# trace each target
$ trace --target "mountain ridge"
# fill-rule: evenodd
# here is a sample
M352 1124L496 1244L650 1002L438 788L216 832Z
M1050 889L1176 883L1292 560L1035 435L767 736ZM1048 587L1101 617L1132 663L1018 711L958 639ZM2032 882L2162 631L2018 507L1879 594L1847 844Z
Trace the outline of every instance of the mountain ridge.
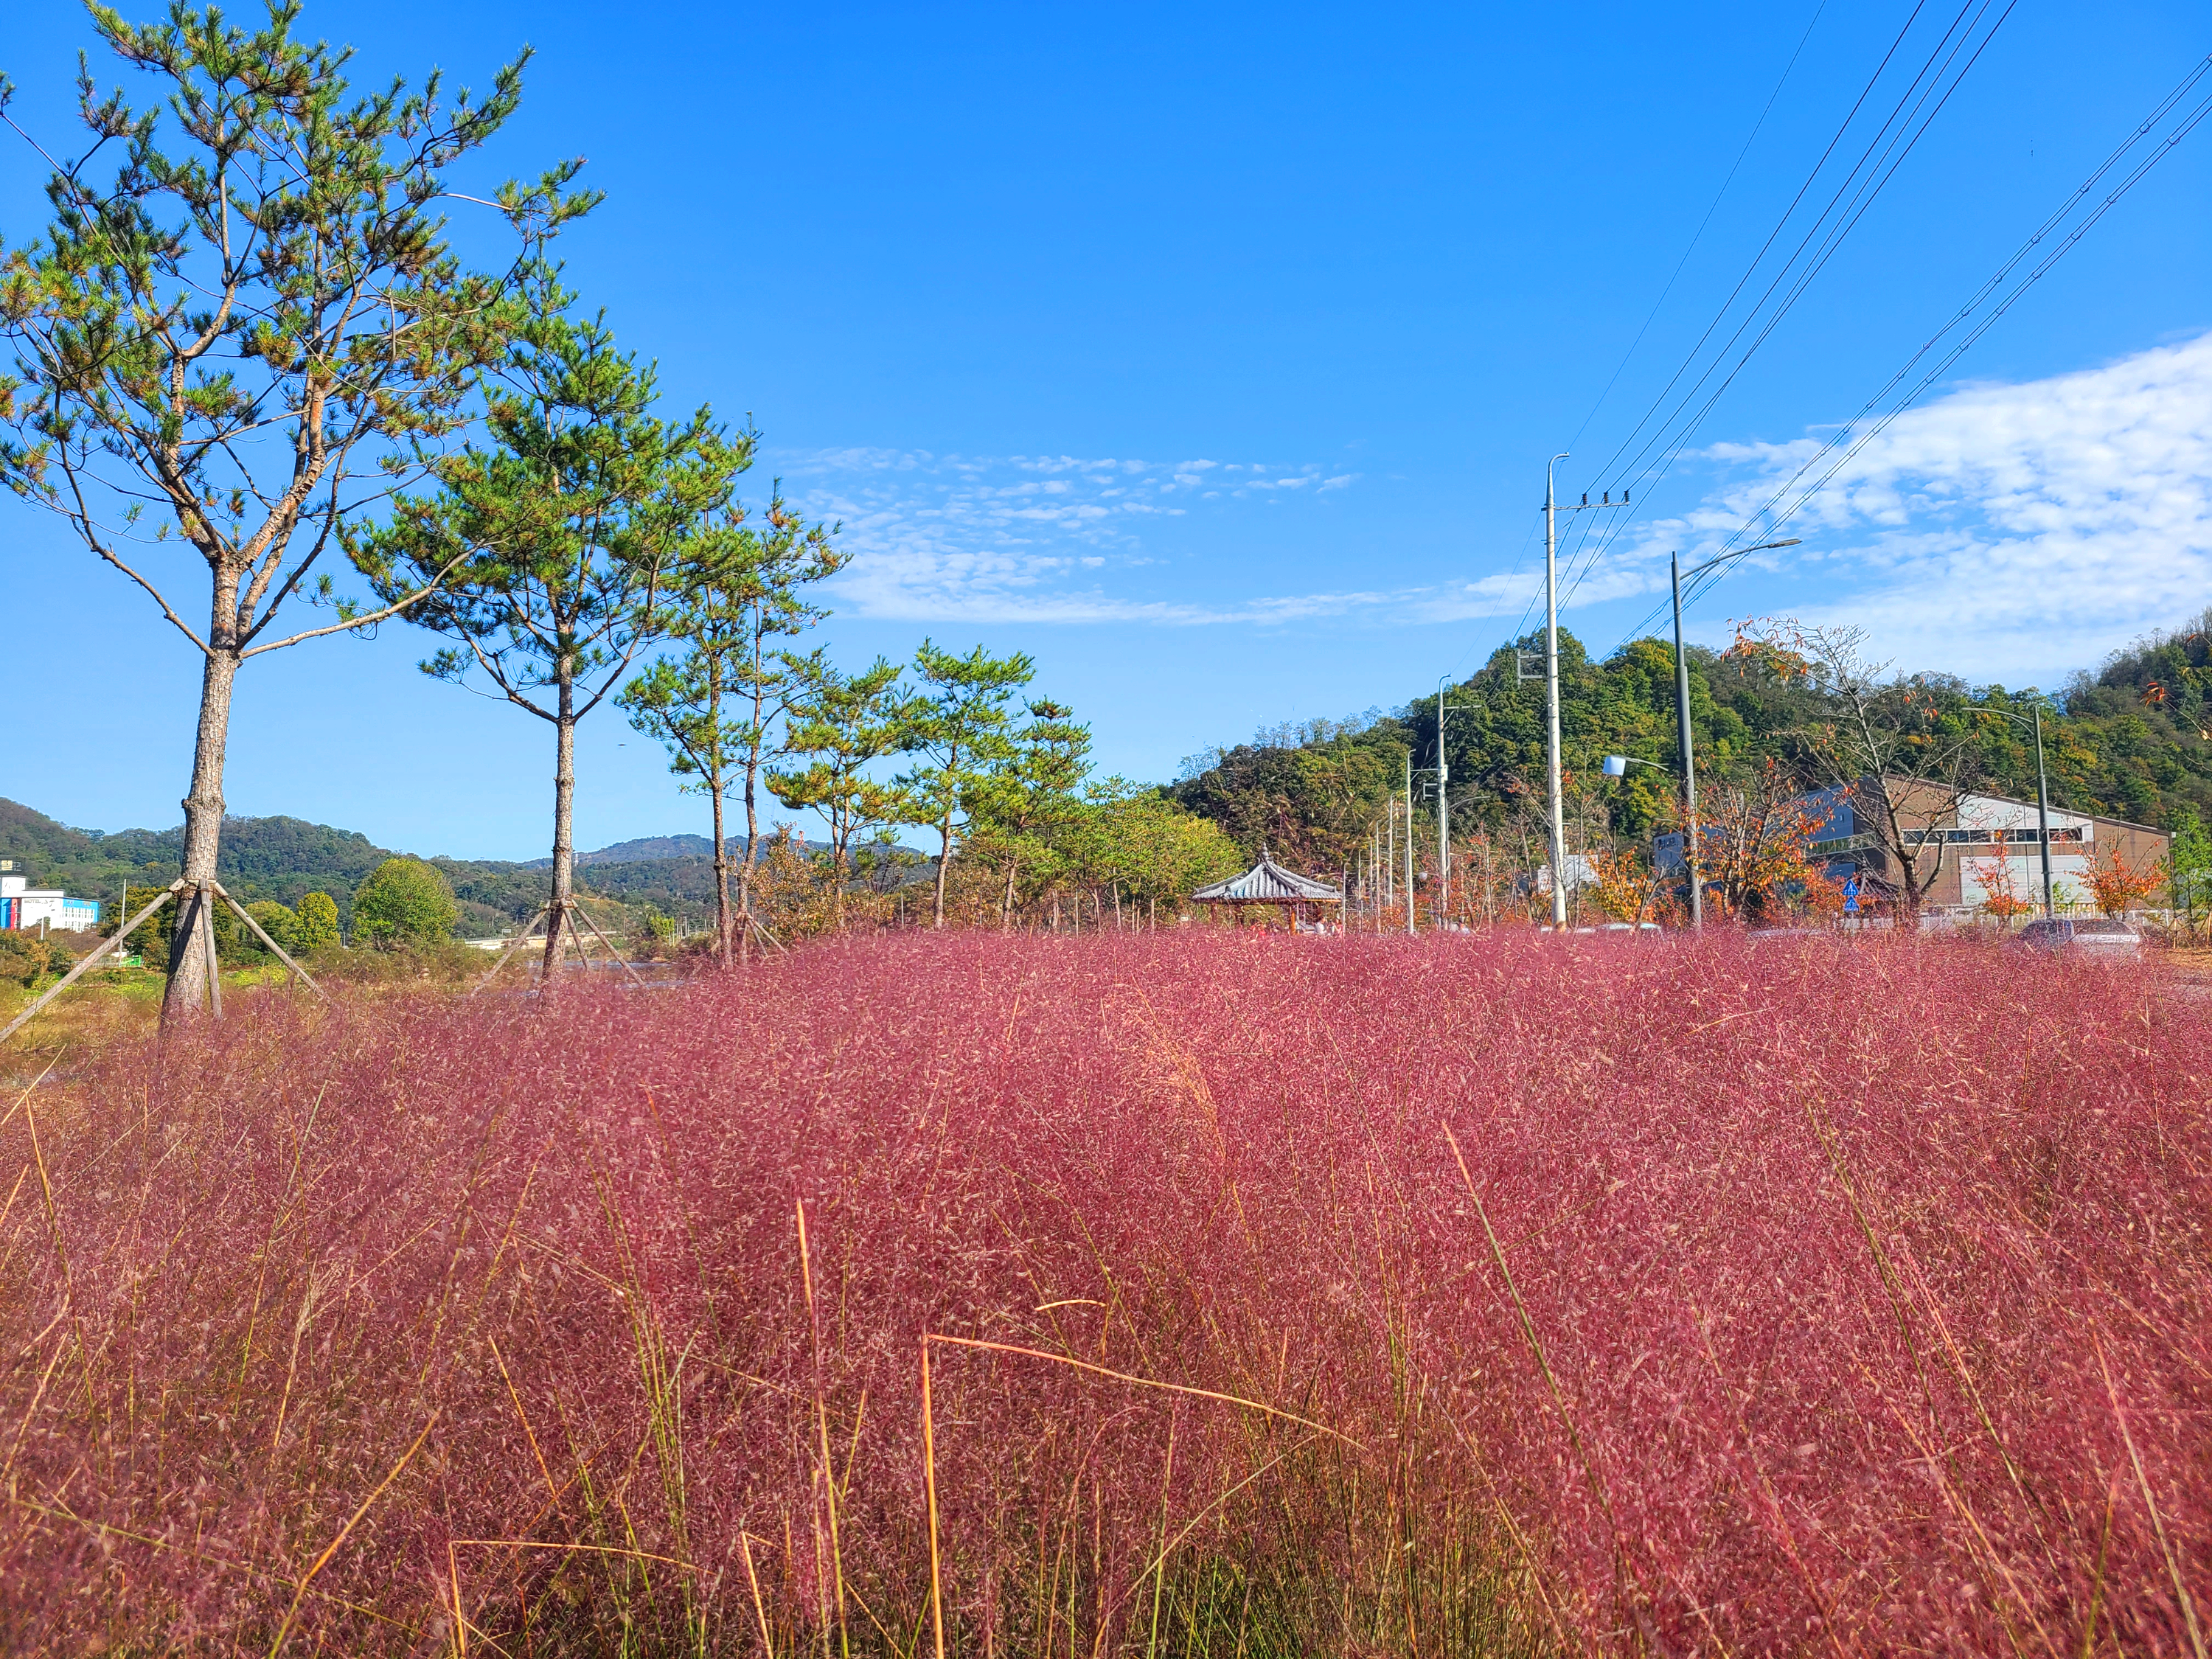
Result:
M295 906L308 890L327 890L349 918L353 893L369 872L391 856L422 856L380 847L362 833L283 815L226 817L217 876L243 902L268 898ZM126 882L134 888L165 886L182 868L183 828L102 831L73 828L21 803L0 797L0 859L12 859L39 885L58 886L82 896L113 901ZM698 910L712 900L711 840L702 836L635 838L578 855L577 865L594 873L579 884L585 891L672 911ZM542 902L550 860L465 860L433 854L425 860L445 872L460 902L463 931L489 931L529 919Z

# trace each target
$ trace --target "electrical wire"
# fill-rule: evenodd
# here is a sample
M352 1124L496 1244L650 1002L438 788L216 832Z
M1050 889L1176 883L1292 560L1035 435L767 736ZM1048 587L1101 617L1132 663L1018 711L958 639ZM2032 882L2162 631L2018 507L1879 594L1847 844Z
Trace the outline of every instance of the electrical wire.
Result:
M1680 259L1642 325L1601 391L1567 445L1571 451L1603 404L1644 340L1702 239L1765 125L1826 9L1827 0L1820 0L1741 149Z
M1634 483L1648 497L1686 448L1693 434L1855 228L1971 71L2018 3L2008 0L1993 24L1982 27L1996 0L1965 0L1802 238L1735 330L1660 424L1631 455L1630 450L1725 319L1863 109L1923 9L1917 5L1777 225L1684 362L1600 472L1595 483L1607 491ZM1576 543L1566 592L1570 599L1637 514L1614 520L1592 546L1587 532ZM1701 404L1690 407L1764 313L1764 325ZM1645 465L1663 442L1662 456L1655 468Z
M1926 8L1929 0L1918 0L1790 203L1681 363L1600 470L1598 481L1607 496L1616 485L1625 492L1621 513L1609 515L1601 534L1593 516L1577 512L1562 561L1568 574L1559 604L1566 605L1626 526L1641 514L1627 512L1626 487L1633 480L1648 494L1679 457L1696 429L1840 246L1942 111L2018 3L2008 0L1994 24L1980 27L1997 0L1964 0L1810 225L1724 343L1624 466L1622 461L1733 311L1872 100ZM1721 382L1686 419L1685 412L1787 283L1782 299ZM1812 33L1810 23L1753 129L1754 140ZM1657 303L1583 425L1595 416L1657 314ZM1749 138L1690 243L1693 250L1751 146ZM1543 587L1538 584L1510 637L1524 636ZM1640 477L1638 473L1662 440L1668 441L1661 466ZM1660 295L1662 304L1690 256L1687 250ZM1962 66L1953 68L1978 33L1979 40Z
M1738 567L1749 549L1731 557L1729 549L1754 536L1771 537L1803 508L1886 428L1910 408L2164 158L2212 113L2212 95L2196 103L2048 252L1869 427L1861 424L1948 336L1977 311L2145 139L2153 137L2173 111L2212 73L2212 55L2202 59L2084 181L1884 384L1730 534L1711 565L1684 593L1686 606ZM1625 637L1634 637L1666 612L1670 600L1654 607ZM1830 464L1800 491L1800 483L1826 460Z

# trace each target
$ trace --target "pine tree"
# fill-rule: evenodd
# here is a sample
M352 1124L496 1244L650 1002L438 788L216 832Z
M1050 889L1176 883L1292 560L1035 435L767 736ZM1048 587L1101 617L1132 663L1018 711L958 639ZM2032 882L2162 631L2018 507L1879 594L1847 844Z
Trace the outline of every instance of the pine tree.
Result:
M809 526L788 508L777 488L767 506L764 532L744 525L742 510L732 510L722 525L706 533L679 576L667 612L666 635L688 647L680 658L659 659L624 690L618 699L636 728L657 737L671 752L671 770L693 778L711 799L719 948L726 964L732 959L734 933L723 806L732 779L742 779L747 828L738 911L750 921L751 882L758 831L756 787L763 764L781 754L780 725L793 684L782 657L769 650L769 641L804 632L828 612L804 598L801 589L835 573L847 559L833 544L837 526Z
M457 641L422 665L425 672L460 684L479 676L509 702L554 726L556 753L552 867L544 971L550 984L574 923L573 821L575 726L615 690L641 650L666 634L670 593L682 590L687 568L713 547L717 518L728 507L738 473L750 462L752 434L726 433L706 406L674 423L654 416L655 371L617 350L602 318L579 319L556 270L540 265L526 286L528 312L489 392L489 447L471 447L437 465L438 492L396 498L392 525L365 542L360 555L383 592L401 590L432 572L446 573L441 589L410 612L410 619Z
M220 921L210 900L224 812L222 781L234 679L248 658L406 612L439 579L434 565L380 592L380 607L365 611L335 597L317 563L344 544L351 516L422 470L470 420L476 374L500 354L514 318L506 277L471 271L446 246L447 170L492 137L518 107L525 55L499 72L488 99L446 98L440 76L353 97L343 73L348 52L293 37L297 5L271 5L266 27L249 32L179 4L163 22L136 27L103 6L89 9L94 29L122 62L167 84L161 104L134 111L119 90L102 100L88 69L78 88L91 146L52 174L55 216L41 240L15 249L0 265L0 331L16 352L13 374L0 374L0 484L64 517L89 550L143 589L203 659L182 874L191 887L170 960L164 1021L196 1011L207 995L204 933ZM574 165L496 191L496 207L531 244L592 204L567 191ZM210 605L198 628L151 553L180 540L206 567ZM101 184L92 162L110 145L122 153L110 182ZM300 605L328 604L333 620L301 627Z
M916 703L909 736L910 748L926 757L927 764L901 776L900 781L941 836L934 888L933 927L944 927L947 875L952 854L956 817L983 781L988 769L1012 757L1008 702L1035 675L1034 659L1023 653L1002 659L991 658L980 644L965 657L955 656L925 639L917 653L916 670L928 690Z

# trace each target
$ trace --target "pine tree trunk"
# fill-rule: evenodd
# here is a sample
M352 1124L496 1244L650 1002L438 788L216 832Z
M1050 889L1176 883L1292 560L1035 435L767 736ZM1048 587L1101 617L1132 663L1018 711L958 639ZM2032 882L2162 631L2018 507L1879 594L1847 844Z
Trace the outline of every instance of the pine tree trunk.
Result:
M757 609L752 633L751 697L753 716L744 764L743 795L748 841L739 871L739 933L738 948L740 958L750 960L753 929L751 894L758 842L756 786L762 760L764 700L760 689L761 637L759 619Z
M708 657L709 692L713 714L705 771L711 798L714 841L713 860L715 884L717 934L720 952L726 969L732 963L732 935L725 817L725 799L726 789L725 736L722 725L725 692L722 678L722 657L717 653Z
M573 859L574 737L575 722L573 682L565 659L562 662L558 695L557 737L552 884L546 945L540 976L541 988L550 988L562 963L573 902Z
M714 842L714 868L715 876L717 931L720 956L726 968L731 964L732 948L732 923L724 822L725 789L719 763L708 772Z
M181 914L173 926L161 1018L163 1026L197 1016L209 1002L208 964L214 921L211 907L201 902L199 888L216 879L224 805L222 787L234 684L240 661L234 641L234 626L222 605L225 586L218 575L216 615L204 665L203 688L191 792L182 803L185 816L183 877L194 890L180 896Z
M941 840L940 856L936 873L933 927L941 930L944 926L949 862L952 809L948 805L939 825Z

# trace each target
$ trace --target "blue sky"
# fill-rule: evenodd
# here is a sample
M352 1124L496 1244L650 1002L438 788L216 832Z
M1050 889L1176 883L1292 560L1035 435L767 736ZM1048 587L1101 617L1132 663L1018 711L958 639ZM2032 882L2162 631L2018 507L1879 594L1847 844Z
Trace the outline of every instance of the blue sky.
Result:
M752 417L768 439L750 494L777 477L857 549L824 637L841 659L907 655L923 636L1036 654L1040 684L1092 721L1103 763L1142 779L1171 777L1182 757L1283 720L1395 705L1475 665L1517 630L1535 587L1544 459L1560 449L1562 493L1593 489L1780 219L1913 11L1910 3L1336 9L309 5L304 27L359 46L363 81L435 64L477 86L525 40L538 48L525 104L477 182L581 154L607 204L563 240L571 277L631 347L658 359L670 401ZM1860 622L1899 665L2045 685L2212 600L2212 124L2180 145L1790 526L1806 545L1722 586L1692 615L1698 637L1724 639L1730 617L1778 612ZM2212 47L2197 5L2001 3L1963 15L2002 25L1850 233L1629 515L1613 514L1565 623L1603 651L1651 611L1668 548L1712 548L1851 416ZM255 659L240 678L227 791L232 811L318 818L422 853L527 858L548 843L550 734L539 722L420 676L423 635L393 629ZM190 759L198 665L142 598L31 508L0 502L14 718L0 753L0 793L92 827L177 823ZM579 845L699 827L704 811L611 708L587 721L580 746ZM75 7L27 0L0 49L27 128L70 149L68 80L88 32ZM42 166L20 139L0 133L0 237L16 242L40 222ZM1879 88L1893 88L1957 13L1923 9Z

